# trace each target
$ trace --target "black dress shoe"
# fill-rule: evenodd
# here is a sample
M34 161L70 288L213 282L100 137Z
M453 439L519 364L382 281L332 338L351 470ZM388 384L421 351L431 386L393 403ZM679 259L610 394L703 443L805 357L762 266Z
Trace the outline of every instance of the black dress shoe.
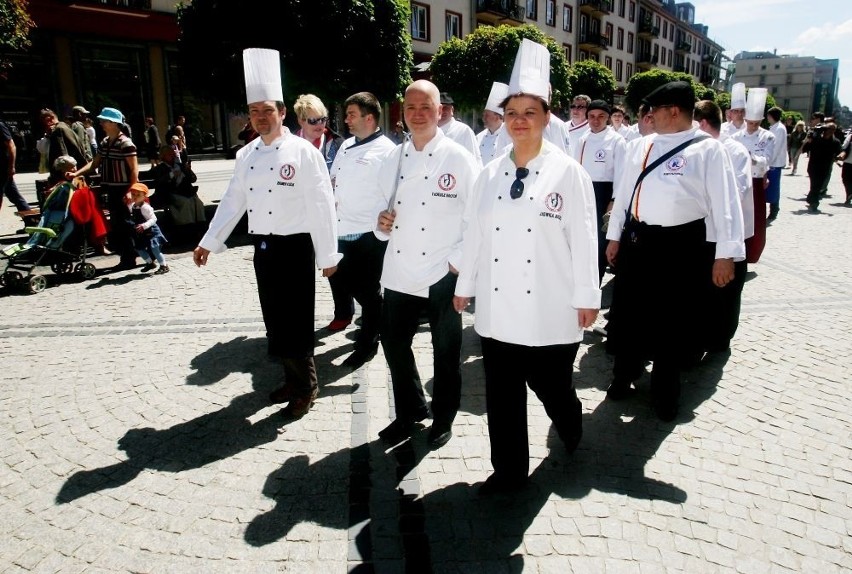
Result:
M396 444L411 437L415 429L415 423L411 421L404 421L399 419L395 419L388 426L381 430L378 434L381 439L391 444Z
M449 442L453 435L451 428L451 426L433 424L428 435L428 445L432 448L440 448Z
M364 364L372 359L377 354L377 346L375 346L366 350L356 350L351 354L342 362L341 366L354 370L360 367Z
M486 497L505 494L510 494L518 492L524 488L527 483L527 479L506 479L496 474L491 474L477 490L479 497Z
M625 382L613 381L608 388L606 392L607 399L615 401L619 401L629 397L632 393L631 382Z
M582 437L582 430L578 431L580 432L575 432L561 438L565 446L565 448L568 454L573 454L576 450Z
M654 407L658 418L664 422L672 422L677 417L679 409L678 400L677 398L669 397L656 397L654 400Z

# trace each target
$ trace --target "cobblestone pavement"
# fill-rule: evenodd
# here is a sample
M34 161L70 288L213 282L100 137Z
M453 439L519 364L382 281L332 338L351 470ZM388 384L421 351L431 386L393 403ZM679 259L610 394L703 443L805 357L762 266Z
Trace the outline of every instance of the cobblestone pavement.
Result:
M584 407L585 435L576 454L567 457L535 396L529 398L532 485L517 498L478 499L474 489L490 472L482 369L472 316L466 313L463 358L464 394L452 441L437 451L428 450L424 432L389 450L376 437L393 414L389 378L382 354L352 374L338 365L351 350L355 326L334 335L321 329L333 316L327 281L317 275L317 356L321 389L315 408L302 420L287 422L265 396L279 384L283 368L268 359L248 247L238 244L196 270L186 249L169 253L171 274L147 277L137 270L102 274L90 281L60 281L48 272L49 288L35 296L4 288L0 293L0 516L0 572L308 572L574 573L619 572L839 573L852 571L852 409L849 396L852 358L852 266L847 250L852 241L851 209L841 205L843 194L838 169L820 215L804 212L807 177L783 177L781 217L768 230L768 245L760 263L750 267L740 326L730 356L711 357L688 374L680 417L672 424L658 422L650 405L646 375L635 398L616 404L603 401L612 363L599 337L589 332L577 360L576 381ZM225 188L232 161L196 162L203 200L213 203ZM425 382L431 377L429 333L424 329L415 337L416 355ZM0 242L11 243L18 224L7 205L0 213ZM33 198L35 173L17 176L26 195ZM678 330L678 309L664 309L659 318ZM116 258L94 258L98 268L107 268Z

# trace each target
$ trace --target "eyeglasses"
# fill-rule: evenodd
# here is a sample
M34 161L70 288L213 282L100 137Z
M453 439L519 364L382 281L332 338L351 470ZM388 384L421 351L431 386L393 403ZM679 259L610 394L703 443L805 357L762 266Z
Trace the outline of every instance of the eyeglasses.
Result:
M510 197L513 199L517 199L521 197L524 191L524 184L522 180L529 175L529 170L526 168L520 167L516 169L516 179L512 184L510 188Z
M573 104L568 107L571 109L585 109L588 107L585 105L573 105Z
M324 116L323 117L313 118L306 118L307 123L311 125L317 125L321 123L326 123L328 119L328 117Z

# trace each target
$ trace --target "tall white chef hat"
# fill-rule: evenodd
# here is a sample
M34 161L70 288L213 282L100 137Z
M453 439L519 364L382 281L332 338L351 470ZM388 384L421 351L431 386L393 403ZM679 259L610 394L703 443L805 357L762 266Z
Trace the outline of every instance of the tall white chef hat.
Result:
M281 77L281 70L279 54L277 50L258 48L248 48L243 51L243 60L247 103L266 101L283 101L283 91Z
M748 97L744 119L748 121L761 121L764 119L765 105L767 97L767 88L750 88L748 91Z
M490 93L486 102L485 109L498 114L502 116L504 111L500 104L508 95L509 91L509 87L507 84L499 82L493 82Z
M508 93L510 95L521 93L537 96L549 104L550 96L550 54L545 46L524 38L517 53L509 84Z
M744 83L737 83L732 86L730 109L746 109L746 87Z

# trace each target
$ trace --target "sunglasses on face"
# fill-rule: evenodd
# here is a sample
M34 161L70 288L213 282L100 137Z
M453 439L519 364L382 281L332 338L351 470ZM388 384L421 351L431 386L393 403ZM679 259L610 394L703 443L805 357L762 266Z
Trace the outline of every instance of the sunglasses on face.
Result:
M317 125L321 123L326 123L328 119L328 117L324 116L323 117L313 118L307 118L306 120L308 124L313 125Z
M524 191L524 184L522 180L529 175L529 170L526 168L520 167L516 169L516 179L512 184L510 188L510 197L513 199L517 199L521 197Z

